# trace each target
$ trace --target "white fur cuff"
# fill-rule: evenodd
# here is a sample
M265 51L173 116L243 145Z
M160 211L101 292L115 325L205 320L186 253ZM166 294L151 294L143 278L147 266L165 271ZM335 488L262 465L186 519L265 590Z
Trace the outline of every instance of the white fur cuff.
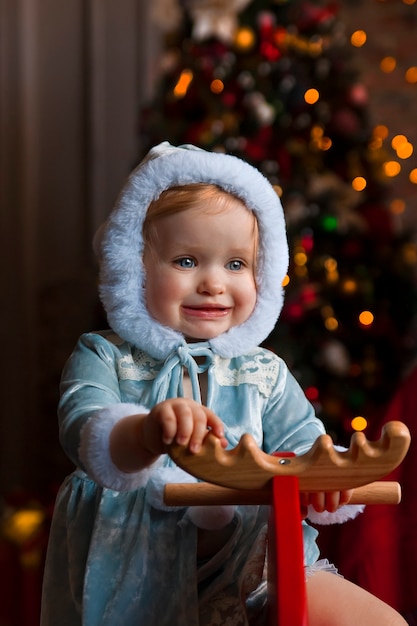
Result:
M136 489L145 485L148 481L150 473L155 467L159 467L161 463L161 457L151 466L135 473L126 473L118 469L111 459L109 444L110 433L117 422L126 417L137 414L146 414L150 411L143 406L130 403L119 403L99 410L91 416L83 427L81 433L79 452L80 459L89 475L101 486L118 491L127 491Z
M193 506L188 508L186 515L194 525L203 530L212 530L224 528L232 521L235 513L235 507L232 505L222 505L218 506Z

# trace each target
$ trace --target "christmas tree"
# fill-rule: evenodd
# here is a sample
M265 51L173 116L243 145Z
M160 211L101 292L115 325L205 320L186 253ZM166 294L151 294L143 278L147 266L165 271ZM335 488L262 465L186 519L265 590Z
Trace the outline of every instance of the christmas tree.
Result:
M188 0L181 5L167 0L156 4L157 20L177 25L167 33L162 75L154 100L141 116L141 133L147 147L165 139L174 144L192 143L208 150L226 151L249 161L267 176L283 200L291 254L285 305L279 323L265 345L285 359L328 428L340 443L348 442L353 428L360 430L378 420L397 385L410 352L408 330L414 318L414 278L416 251L412 240L394 230L388 203L389 185L385 170L391 157L384 143L384 127L373 128L368 118L366 89L360 80L360 67L335 3L291 0Z

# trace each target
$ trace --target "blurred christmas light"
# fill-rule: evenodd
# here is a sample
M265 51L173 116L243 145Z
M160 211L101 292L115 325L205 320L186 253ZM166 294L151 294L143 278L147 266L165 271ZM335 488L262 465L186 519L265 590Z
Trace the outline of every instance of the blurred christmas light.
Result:
M416 184L417 184L417 168L416 168L412 170L411 171L409 175L409 179L411 183Z
M352 419L351 424L352 429L356 431L361 431L365 430L368 424L366 419L362 416L356 416L356 417Z
M381 138L382 140L386 139L389 133L388 127L385 125L381 125L374 126L373 133L374 135Z
M315 40L311 41L308 42L308 51L311 56L318 56L322 54L323 50L323 41L320 37Z
M416 264L417 262L417 251L416 246L414 243L410 243L403 246L403 257L407 264L412 265Z
M363 30L358 30L353 33L352 32L351 38L350 40L352 45L356 47L361 47L365 44L367 39L367 35L365 31Z
M336 283L339 279L339 275L338 271L331 271L333 272L328 272L326 276L326 281L329 283Z
M325 260L324 265L325 269L330 273L335 272L337 269L337 262L334 258L330 257Z
M308 274L306 265L296 265L294 269L294 273L299 277L302 278L307 276L307 274Z
M404 200L397 198L391 201L389 206L392 214L397 215L401 214L405 211L406 205Z
M326 305L321 308L321 313L324 319L325 318L326 319L327 318L334 315L334 311L332 306L330 305Z
M365 178L361 176L358 176L353 179L352 183L352 188L356 191L362 191L366 188L367 182Z
M411 66L413 67L408 68L405 74L405 81L411 84L417 83L417 67L415 66Z
M294 256L294 263L298 266L304 266L307 262L307 255L304 253L306 252L297 252Z
M326 151L330 149L332 145L332 140L328 137L326 136L322 138L322 139L319 143L319 148L324 151Z
M391 73L395 70L397 63L396 59L395 58L391 56L387 56L382 59L380 63L380 68L382 72L387 73Z
M288 274L284 277L284 278L282 282L282 287L286 287L289 283L290 282L290 278Z
M414 150L413 145L409 142L408 141L403 143L397 148L396 153L397 151L397 156L402 159L408 159L412 155Z
M383 167L384 171L386 175L386 176L391 177L397 176L400 172L401 170L401 166L398 162L394 161L389 161L385 163L384 162Z
M302 246L306 252L307 253L308 253L312 252L314 245L314 241L313 234L311 233L307 233L302 235Z
M37 532L45 520L45 514L43 510L36 508L32 509L29 508L16 511L3 522L3 532L8 538L17 543L22 543L27 540Z
M327 272L326 277L327 282L332 283L336 283L339 279L339 273L337 270L337 262L335 259L329 258L324 263L324 268Z
M302 292L301 297L304 304L305 305L311 308L311 307L316 306L317 302L317 291L314 285L308 285L306 286L305 286Z
M347 294L352 294L356 292L358 286L356 281L352 279L347 279L343 281L342 288L343 292Z
M324 323L327 330L331 331L335 331L338 328L339 324L336 318L334 317L328 317L325 321Z
M177 83L174 88L174 95L178 98L183 98L186 94L188 90L189 86L192 81L193 77L193 73L190 69L186 69L182 71Z
M369 149L372 150L378 150L382 148L383 142L382 138L377 136L373 136L370 140L368 144Z
M274 33L273 37L276 44L281 48L285 46L287 41L288 35L287 31L285 28L281 27L277 27Z
M315 104L319 99L319 94L318 90L314 88L310 88L305 92L304 97L304 98L307 104Z
M391 141L391 145L394 150L396 150L403 144L408 142L406 135L399 134L395 135Z
M328 137L324 135L323 127L319 125L312 126L312 128L310 133L312 146L320 150L327 151L332 145L332 140Z
M324 133L323 128L321 125L314 125L311 129L310 134L311 138L314 142L318 142L323 136Z
M219 79L215 79L211 82L210 86L210 90L214 93L217 94L221 93L224 89L224 83Z
M304 310L302 306L300 304L296 303L291 303L287 305L287 313L290 318L298 320L302 318L304 314Z
M373 323L374 319L374 316L370 311L367 310L363 311L359 314L359 322L364 326L369 326Z
M398 157L402 159L406 159L410 157L414 151L414 146L410 143L405 135L400 134L393 137L391 144L392 148L396 151Z
M253 47L255 40L255 36L254 32L251 28L247 27L243 27L237 30L235 41L235 45L242 51L251 49Z
M319 391L317 387L311 386L305 389L305 394L308 400L311 402L318 400L319 396Z
M337 218L336 216L328 215L323 218L322 223L324 230L329 231L333 231L337 229Z
M262 55L271 62L278 60L281 55L280 51L276 47L274 44L269 41L262 41L260 47L260 51Z

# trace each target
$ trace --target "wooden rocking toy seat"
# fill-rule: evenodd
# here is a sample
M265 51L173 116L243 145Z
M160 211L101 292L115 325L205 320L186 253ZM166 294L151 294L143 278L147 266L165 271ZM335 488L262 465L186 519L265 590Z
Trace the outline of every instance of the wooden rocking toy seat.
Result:
M173 443L167 450L177 465L204 482L166 485L164 495L165 504L172 506L217 505L222 504L271 504L271 513L269 525L268 600L270 607L270 624L280 626L307 626L307 618L303 550L299 493L304 492L326 492L354 489L350 504L399 504L402 492L398 483L379 480L389 474L401 463L409 448L410 434L406 425L396 420L384 426L379 441L369 442L363 433L355 433L352 437L349 449L341 452L335 450L331 436L321 435L306 454L299 456L278 453L271 455L262 452L249 434L244 435L235 449L225 451L217 438L209 434L200 452L193 454L185 447ZM284 570L286 576L279 576Z

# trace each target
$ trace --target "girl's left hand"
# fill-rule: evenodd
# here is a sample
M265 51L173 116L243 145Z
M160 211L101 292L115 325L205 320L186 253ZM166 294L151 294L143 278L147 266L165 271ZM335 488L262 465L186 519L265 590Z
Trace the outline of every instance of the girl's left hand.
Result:
M308 506L312 505L315 510L320 513L326 511L333 513L340 507L348 503L352 495L352 490L342 490L344 491L324 492L316 492L312 493L304 492L300 493L300 503L303 516L306 512Z

